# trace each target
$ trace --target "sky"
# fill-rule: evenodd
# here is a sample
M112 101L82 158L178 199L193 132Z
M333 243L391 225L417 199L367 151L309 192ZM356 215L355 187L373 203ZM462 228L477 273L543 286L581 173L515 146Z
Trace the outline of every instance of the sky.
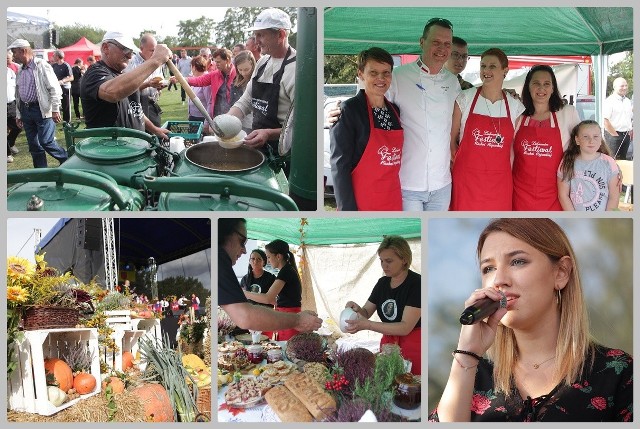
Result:
M219 23L224 17L227 7L160 7L154 8L144 7L8 7L8 11L41 17L49 20L60 26L66 26L78 23L90 25L109 31L119 31L128 33L133 37L138 37L143 30L155 30L158 36L178 36L178 22L205 16Z

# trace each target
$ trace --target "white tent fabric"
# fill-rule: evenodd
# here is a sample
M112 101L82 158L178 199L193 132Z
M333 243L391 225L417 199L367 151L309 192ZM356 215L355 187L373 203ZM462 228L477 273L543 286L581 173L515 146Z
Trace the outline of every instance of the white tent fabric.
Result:
M383 276L377 253L378 243L370 244L317 246L304 246L304 265L305 275L303 279L303 297L305 289L312 288L317 314L325 321L323 327L347 337L347 343L378 347L381 334L370 331L361 331L356 334L344 334L339 329L339 320L340 314L348 301L353 301L361 306L365 304L379 278ZM412 252L412 259L411 270L421 274L421 239L408 239ZM374 314L370 320L379 321L378 317ZM303 308L311 308L306 306L303 299Z

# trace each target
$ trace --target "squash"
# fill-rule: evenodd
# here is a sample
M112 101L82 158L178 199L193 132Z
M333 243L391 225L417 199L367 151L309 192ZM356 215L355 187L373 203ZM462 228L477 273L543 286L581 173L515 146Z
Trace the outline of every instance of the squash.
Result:
M138 397L143 406L145 418L148 421L159 422L174 422L174 414L172 404L168 393L162 385L149 383L138 387L133 390L131 393Z
M137 317L145 319L154 318L154 313L150 310L143 310L138 312Z
M79 372L75 377L73 383L73 387L78 394L82 395L90 393L94 391L96 387L97 383L96 378L91 374L83 372Z
M207 367L203 360L198 356L194 354L187 354L182 356L182 361L184 368L188 367L195 370L202 370L207 369Z
M129 351L125 351L122 355L122 370L125 371L129 369L133 368L133 364L134 358L133 354Z
M60 406L64 403L67 398L67 394L59 388L54 386L47 386L47 392L49 401L56 407Z
M45 373L53 375L54 379L60 389L65 393L73 387L73 374L72 370L67 363L60 359L56 358L48 358L44 360Z
M102 383L102 391L106 391L107 387L111 385L112 391L112 393L123 393L125 389L125 385L123 380L119 378L112 376L111 377L107 377Z

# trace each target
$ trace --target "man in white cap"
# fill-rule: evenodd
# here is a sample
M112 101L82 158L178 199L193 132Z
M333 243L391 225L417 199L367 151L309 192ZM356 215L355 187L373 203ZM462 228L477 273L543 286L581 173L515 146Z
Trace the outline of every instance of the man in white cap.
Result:
M262 11L256 19L253 26L245 31L253 31L257 45L261 50L262 56L255 66L254 73L242 96L230 109L229 113L241 119L253 111L253 119L252 130L247 136L245 140L246 145L266 151L268 145L277 152L277 146L281 130L294 99L296 51L288 44L288 37L292 26L289 15L280 9L270 8Z
M12 52L14 60L22 65L19 69L16 79L16 99L17 105L16 122L19 127L24 128L34 168L47 168L46 152L62 164L67 158L67 152L58 145L55 136L56 128L55 124L63 121L60 114L61 98L61 90L56 76L51 66L47 61L35 57L28 41L23 39L16 39L8 48Z
M171 58L172 52L163 44L158 44L150 57L137 67L129 72L122 74L132 57L133 53L138 51L131 37L117 31L109 31L104 36L100 44L102 58L87 70L82 80L80 92L87 128L108 127L124 127L146 131L163 139L168 138L167 134L168 130L160 128L152 123L144 114L140 100L139 88L154 71L166 63Z

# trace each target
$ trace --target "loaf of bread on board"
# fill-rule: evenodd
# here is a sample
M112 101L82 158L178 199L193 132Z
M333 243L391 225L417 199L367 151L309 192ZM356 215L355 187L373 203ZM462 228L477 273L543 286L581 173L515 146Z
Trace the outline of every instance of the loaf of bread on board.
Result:
M320 384L308 375L303 373L294 373L285 380L285 385L306 407L316 420L323 420L333 414L336 409L336 403L334 399L330 394L326 393Z
M278 385L269 390L265 395L265 399L278 416L282 422L313 422L313 418L305 406L288 388L283 385Z

